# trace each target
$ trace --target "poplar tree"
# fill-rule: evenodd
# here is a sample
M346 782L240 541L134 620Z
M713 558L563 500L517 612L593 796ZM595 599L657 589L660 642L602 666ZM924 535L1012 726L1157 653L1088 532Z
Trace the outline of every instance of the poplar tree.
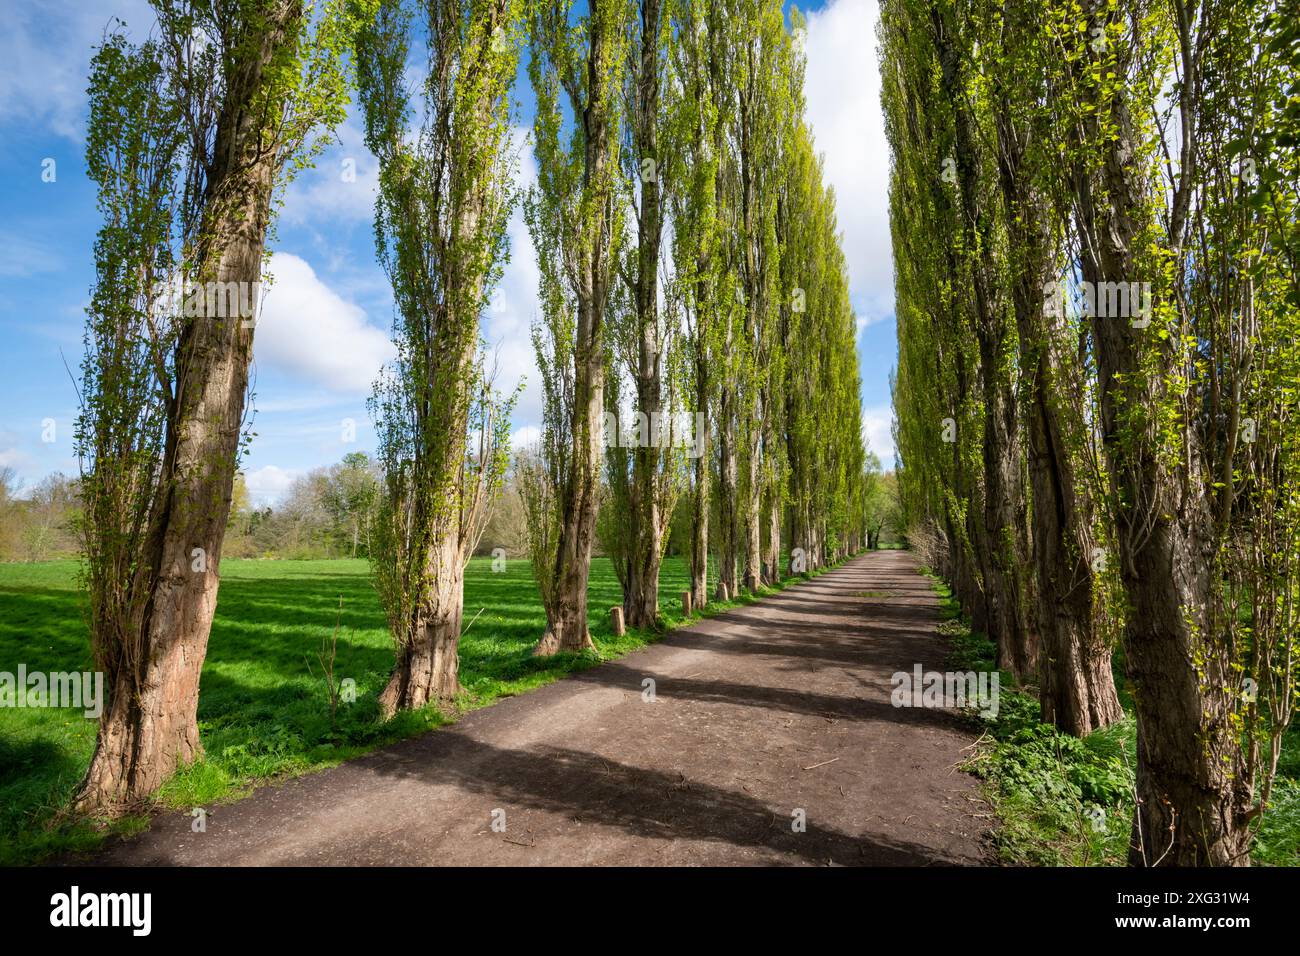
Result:
M532 51L529 72L537 101L534 125L534 147L539 169L538 182L526 198L526 219L538 253L543 316L532 332L544 394L544 434L537 456L521 460L520 471L528 519L531 559L547 616L547 627L534 652L544 655L593 647L587 624L587 584L601 493L600 466L603 459L608 310L621 251L622 209L618 196L621 155L620 93L625 75L631 7L627 0L591 0L587 14L570 25L571 3L534 2L530 8Z
M480 349L479 320L507 257L505 228L512 201L508 95L518 62L518 3L514 0L383 0L375 18L358 33L356 49L366 143L379 160L379 195L374 223L378 256L392 283L396 312L393 335L398 357L381 377L372 400L385 482L372 557L375 580L396 646L395 668L378 701L383 714L454 700L459 693L458 652L462 625L464 568L485 527L489 498L498 489L506 461L510 405L496 400ZM426 72L420 84L419 126L411 128L412 97L407 73L413 34L424 37Z
M696 436L689 485L691 523L690 577L693 607L702 607L707 603L711 513L716 492L711 468L717 419L718 368L723 347L718 333L727 313L727 275L720 204L726 101L718 85L722 77L717 64L720 40L715 8L702 0L680 0L676 7L671 50L671 86L678 92L671 102L673 143L665 162L678 185L669 198L673 229L674 294L682 308L687 397L685 407L704 428Z
M993 493L987 462L1008 459L1011 432L988 425L989 393L965 399L978 383L1005 382L1006 350L1015 347L1029 481L1020 492L1035 529L1028 564L1045 653L1040 678L1044 717L1082 735L1119 717L1109 670L1110 634L1120 633L1137 720L1136 802L1129 860L1136 865L1240 865L1248 862L1252 829L1269 805L1283 735L1294 713L1297 591L1296 334L1294 111L1277 90L1295 91L1298 33L1276 2L1181 2L1015 3L890 1L881 12L883 99L892 154L891 219L897 280L900 358L894 389L903 502L917 539L948 577L977 628L1000 628ZM1008 309L1016 324L999 330L993 351L981 340Z
M668 163L663 162L662 147L671 131L663 128L670 120L662 89L671 25L662 0L640 0L629 42L630 54L627 59L624 176L629 211L623 219L634 228L623 244L626 250L621 273L627 292L627 308L612 310L610 344L612 370L605 403L612 416L606 438L611 499L607 511L613 526L609 546L623 590L625 620L630 627L655 627L658 622L658 586L667 528L681 484L681 446L688 436L678 413L683 407L668 376L675 368L677 310L660 313L660 277L667 194L673 187ZM632 382L632 420L620 406L619 381L624 375Z
M256 311L274 192L314 154L318 129L341 122L347 95L343 61L351 21L342 2L311 6L296 0L154 0L157 25L149 41L136 45L119 32L107 36L91 62L87 168L97 185L104 222L95 245L96 272L87 322L76 442L83 472L85 568L92 650L109 688L91 761L74 803L80 810L114 810L138 801L203 753L196 723L200 676L218 592L220 559L244 425Z

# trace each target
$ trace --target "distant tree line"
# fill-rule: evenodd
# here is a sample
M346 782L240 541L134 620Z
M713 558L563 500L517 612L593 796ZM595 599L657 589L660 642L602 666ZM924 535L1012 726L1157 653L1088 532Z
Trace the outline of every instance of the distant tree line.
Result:
M80 510L76 481L60 473L49 474L29 490L24 489L15 469L0 466L0 561L40 561L72 557L79 553L77 526Z
M369 557L382 477L378 464L364 452L355 452L334 465L316 468L295 478L274 504L253 504L243 472L236 474L224 552L229 558L309 560ZM53 472L29 490L24 488L14 468L0 468L0 562L32 562L79 558L82 553L80 522L82 515L77 479ZM516 476L507 476L500 495L489 506L486 527L474 554L489 557L500 548L509 559L528 557L526 516ZM869 470L866 475L866 548L897 546L904 538L894 473L880 473L873 455L868 455ZM667 532L665 555L690 557L692 505L679 499ZM607 553L598 545L594 553L602 557Z

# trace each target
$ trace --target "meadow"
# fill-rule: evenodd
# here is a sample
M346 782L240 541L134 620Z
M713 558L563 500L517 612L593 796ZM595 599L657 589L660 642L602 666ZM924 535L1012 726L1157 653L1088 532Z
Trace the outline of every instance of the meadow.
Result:
M431 708L380 721L376 700L393 664L391 639L364 560L275 561L226 559L203 675L198 720L206 758L176 775L157 796L161 806L184 809L205 807L244 795L257 783L329 767L374 748L454 720L457 715ZM544 629L545 617L528 562L508 560L503 571L493 572L491 558L475 558L466 571L465 630L461 645L461 683L466 691L454 710L465 712L520 693L640 647L656 635L631 631L616 639L611 632L608 610L621 602L621 590L609 559L594 558L589 589L590 627L597 651L535 659L530 652ZM0 707L0 865L36 862L52 854L93 849L110 833L125 833L147 825L147 816L128 816L104 828L69 819L63 811L90 761L97 723L77 710ZM0 671L89 671L92 667L76 561L0 565ZM683 623L679 594L689 586L685 559L665 558L660 590L665 628ZM318 656L337 630L335 677L356 681L356 702L340 704L333 716ZM729 603L710 602L708 614L755 600L745 596Z

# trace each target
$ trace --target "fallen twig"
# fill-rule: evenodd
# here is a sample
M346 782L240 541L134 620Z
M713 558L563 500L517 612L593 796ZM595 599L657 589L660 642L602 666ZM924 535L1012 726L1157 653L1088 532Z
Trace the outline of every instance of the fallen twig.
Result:
M837 757L832 759L801 768L806 771L810 770L833 763L839 760L841 758Z
M462 637L476 621L486 608L480 608L479 612L478 612L470 622L462 631L461 633Z

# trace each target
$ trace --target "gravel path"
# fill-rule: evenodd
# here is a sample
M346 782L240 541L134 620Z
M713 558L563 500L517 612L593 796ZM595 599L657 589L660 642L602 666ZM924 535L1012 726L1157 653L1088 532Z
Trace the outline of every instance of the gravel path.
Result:
M164 813L147 832L95 856L100 864L161 865L917 865L986 863L985 829L974 779L954 769L974 736L945 711L892 707L890 676L915 664L942 671L946 644L936 633L938 600L905 552L871 553L768 599L675 632L657 644L560 682L472 713L453 726L390 746L330 770L263 788L244 800L209 810L206 833L192 833L188 814ZM654 701L643 692L646 678L654 680Z

